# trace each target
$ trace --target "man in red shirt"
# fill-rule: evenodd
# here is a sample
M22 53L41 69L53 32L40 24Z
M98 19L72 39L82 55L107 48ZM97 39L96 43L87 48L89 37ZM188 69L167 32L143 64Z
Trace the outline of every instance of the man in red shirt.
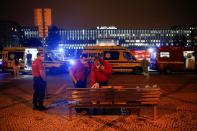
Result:
M69 74L70 72L70 76L74 84L74 87L77 88L86 88L87 86L87 82L88 72L89 66L87 60L87 54L83 54L79 57L81 58L77 61L76 62L71 68ZM76 112L79 113L83 111L85 111L87 113L89 110L86 108L75 108Z
M43 106L44 99L45 95L46 85L46 77L44 69L42 62L44 59L44 54L40 52L38 53L37 54L37 58L33 61L32 66L33 83L34 92L33 95L33 109L37 109L41 111L44 110L48 109L47 108Z
M71 68L69 74L70 72L70 76L74 84L74 87L77 88L86 88L87 84L88 71L89 67L87 60L87 54L82 54L80 58L80 60L76 61L76 62Z
M109 76L112 72L112 68L110 64L106 61L102 60L104 59L95 58L94 62L91 66L90 79L91 85L95 85L93 84L98 83L100 88L100 86L107 86L108 84Z

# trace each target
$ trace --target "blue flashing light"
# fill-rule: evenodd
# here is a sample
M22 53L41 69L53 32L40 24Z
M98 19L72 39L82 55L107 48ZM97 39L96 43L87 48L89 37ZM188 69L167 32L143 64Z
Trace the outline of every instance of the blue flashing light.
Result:
M69 61L71 65L74 65L75 64L75 60L71 59Z
M155 50L153 48L149 48L148 51L149 52L151 53Z
M63 48L59 48L59 52L64 52L64 49Z

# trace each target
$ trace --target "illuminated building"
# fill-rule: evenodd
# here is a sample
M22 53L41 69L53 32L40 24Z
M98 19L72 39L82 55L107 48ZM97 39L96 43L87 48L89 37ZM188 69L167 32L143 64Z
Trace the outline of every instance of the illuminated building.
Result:
M40 38L47 37L48 37L48 27L52 25L52 20L51 16L52 18L51 13L51 8L38 8L34 10L34 23L36 27L37 25L38 29L38 33Z
M126 47L130 48L137 47L135 48L143 47L147 47L164 46L168 45L175 46L179 45L190 46L197 46L197 25L192 25L194 26L182 26L163 29L119 29L113 26L111 27L103 26L105 27L99 27L92 29L59 29L55 30L56 37L59 35L58 44L67 49L83 49L84 46L89 45L95 45L99 39L113 39L123 46ZM38 28L34 27L22 27L23 33L24 34L23 38L39 38L38 35ZM54 34L53 32L54 30L49 30L49 34ZM52 38L48 38L49 40Z
M188 46L192 45L192 41L195 46L196 44L197 46L197 42L191 40L192 38L192 33L195 28L196 31L196 27L186 27L180 28L180 27L165 29L119 29L115 27L108 27L104 26L106 27L98 27L95 29L60 29L58 34L62 37L61 38L60 44L65 46L65 48L75 48L80 49L87 45L94 45L98 39L113 39L119 41L119 42L122 46L130 48L135 47L150 47L172 45L172 46L181 45L185 44L184 45Z
M21 36L21 38L27 39L32 38L39 38L38 31L38 27L26 26L22 27L21 28L21 33L22 31Z

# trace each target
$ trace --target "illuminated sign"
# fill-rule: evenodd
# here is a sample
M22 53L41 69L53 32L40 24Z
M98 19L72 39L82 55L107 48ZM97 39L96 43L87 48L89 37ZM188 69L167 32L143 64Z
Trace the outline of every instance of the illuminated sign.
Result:
M170 56L170 52L160 52L160 56L161 58L165 57L169 58Z
M117 29L117 27L113 26L99 26L101 27L97 26L97 29Z

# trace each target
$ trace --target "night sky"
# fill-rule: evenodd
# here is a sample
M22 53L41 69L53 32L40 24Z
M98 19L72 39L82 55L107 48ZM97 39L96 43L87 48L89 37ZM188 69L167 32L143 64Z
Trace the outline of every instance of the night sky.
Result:
M34 24L34 8L47 7L52 9L52 20L53 24L63 28L96 28L96 26L116 26L119 28L158 28L169 27L174 25L178 25L197 24L197 4L196 0L1 0L0 9L0 20L10 20L15 21L24 26L30 26Z

